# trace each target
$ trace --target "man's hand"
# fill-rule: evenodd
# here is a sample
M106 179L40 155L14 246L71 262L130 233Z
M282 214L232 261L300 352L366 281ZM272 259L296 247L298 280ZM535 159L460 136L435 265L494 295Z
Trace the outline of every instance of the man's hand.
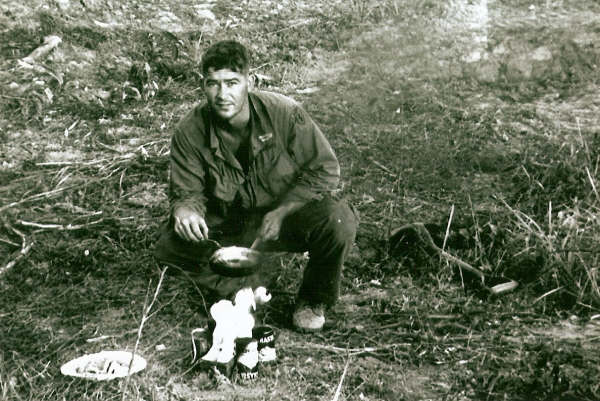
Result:
M174 224L174 230L183 239L194 242L198 242L205 239L208 239L208 228L203 217L196 212L186 207L180 207L175 210L173 215L175 223Z
M278 240L280 231L282 223L284 218L286 214L280 209L276 209L269 212L264 216L258 235L259 238L264 241L273 240Z
M283 220L286 216L300 209L306 202L288 202L269 212L264 216L263 221L258 233L258 237L263 241L274 240L278 240Z

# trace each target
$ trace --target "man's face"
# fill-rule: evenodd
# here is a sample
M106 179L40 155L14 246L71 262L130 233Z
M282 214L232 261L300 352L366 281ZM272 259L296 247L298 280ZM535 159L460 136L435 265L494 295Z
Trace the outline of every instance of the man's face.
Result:
M236 72L229 69L225 69L215 70L211 67L203 82L205 94L209 105L216 114L225 121L231 122L248 106L248 86L249 80L247 74Z

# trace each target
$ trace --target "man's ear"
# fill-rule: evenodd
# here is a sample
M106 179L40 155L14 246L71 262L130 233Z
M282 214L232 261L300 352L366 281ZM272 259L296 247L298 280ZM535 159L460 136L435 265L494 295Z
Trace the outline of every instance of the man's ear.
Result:
M255 87L255 75L252 73L248 73L247 77L248 85L248 90L250 91L254 89Z

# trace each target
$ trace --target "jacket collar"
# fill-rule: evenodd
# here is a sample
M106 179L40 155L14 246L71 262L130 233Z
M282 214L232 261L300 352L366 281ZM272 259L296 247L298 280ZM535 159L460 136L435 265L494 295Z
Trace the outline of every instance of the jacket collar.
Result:
M275 140L274 136L274 132L270 118L266 111L263 103L255 93L251 92L249 94L250 109L254 119L250 137L253 158L264 149L273 146Z
M273 146L275 142L274 132L270 118L263 103L255 93L249 92L248 97L250 109L250 119L248 123L250 126L250 141L252 152L252 158L266 148ZM230 152L223 152L221 145L221 139L218 133L219 128L215 124L210 107L205 107L206 113L207 126L209 127L209 145L213 154L217 157L227 162L233 166L241 169L234 155Z

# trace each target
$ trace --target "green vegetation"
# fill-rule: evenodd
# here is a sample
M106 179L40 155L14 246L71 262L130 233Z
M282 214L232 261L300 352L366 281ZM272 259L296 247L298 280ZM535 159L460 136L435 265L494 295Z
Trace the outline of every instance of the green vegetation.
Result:
M597 18L600 8L593 0L568 6L558 1L489 2L487 40L477 45L460 2L377 0L334 1L306 0L233 2L66 0L23 4L12 0L0 9L0 273L0 400L204 400L332 400L349 358L340 400L599 399L599 357L593 352L599 337L600 290L598 284L600 121ZM254 384L219 385L191 364L190 331L207 323L203 295L185 278L168 271L140 340L139 353L148 360L148 368L127 381L87 382L61 376L59 367L73 357L106 349L134 349L144 306L156 288L161 268L149 256L158 228L167 214L168 151L170 128L202 95L196 65L204 48L222 38L238 38L253 50L259 87L288 94L302 102L330 139L342 163L342 192L362 214L357 240L344 274L344 296L332 312L325 332L304 336L293 331L288 317L303 259L293 255L277 261L273 302L259 313L278 333L279 363L264 369ZM456 267L420 252L417 245L400 258L389 257L387 239L391 229L410 222L425 222L449 252L493 275L504 275L520 282L517 291L495 298L481 293ZM49 34L61 37L61 43L31 67L18 62L40 46ZM477 61L464 61L475 49L486 56Z

